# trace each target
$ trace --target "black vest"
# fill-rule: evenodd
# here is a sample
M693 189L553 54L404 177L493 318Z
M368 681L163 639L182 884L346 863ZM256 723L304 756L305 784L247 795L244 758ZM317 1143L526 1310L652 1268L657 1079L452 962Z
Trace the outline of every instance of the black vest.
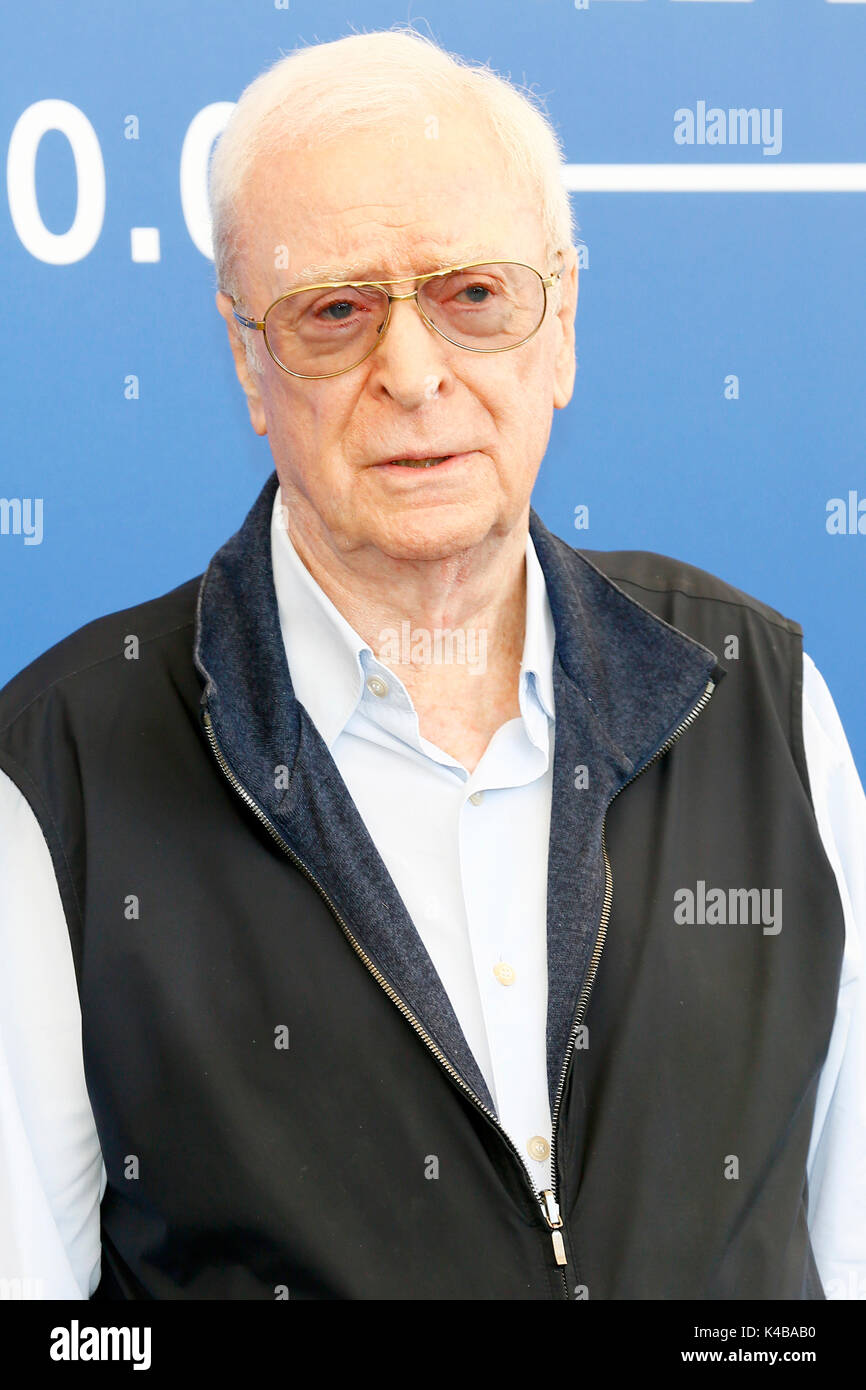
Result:
M578 552L529 516L556 626L554 784L548 875L548 1076L554 1120L555 1190L543 1198L503 1128L438 976L326 747L292 688L279 626L270 555L273 473L243 524L201 576L157 599L88 624L37 659L0 691L0 764L37 814L51 852L70 933L82 1013L85 1075L109 1179L101 1209L102 1279L96 1298L548 1299L823 1298L807 1230L806 1162L817 1086L834 1019L844 935L841 901L812 810L802 736L802 634L799 625L713 576L659 554Z

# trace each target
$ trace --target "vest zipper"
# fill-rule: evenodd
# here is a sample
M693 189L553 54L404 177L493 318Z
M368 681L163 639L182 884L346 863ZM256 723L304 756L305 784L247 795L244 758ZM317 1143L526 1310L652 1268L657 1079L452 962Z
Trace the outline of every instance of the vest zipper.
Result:
M545 1208L545 1215L550 1227L557 1264L566 1265L563 1239L560 1229L563 1225L558 1207L558 1176L556 1160L557 1124L568 1070L579 1030L583 1022L604 946L612 906L613 880L606 844L606 822L609 809L618 795L670 749L673 744L697 717L709 701L715 688L715 682L710 680L696 703L685 718L650 759L617 790L606 806L602 823L602 848L605 872L605 895L597 934L587 973L578 1001L575 1018L567 1046L552 1113L551 1156L552 1193L542 1195L550 1200L550 1206ZM562 1278L568 1298L567 1278L563 1269Z
M570 1299L565 1269L567 1258L562 1232L563 1224L557 1200L556 1130L566 1077L578 1031L584 1017L603 948L612 902L612 878L605 840L606 815L612 802L626 786L663 755L706 705L715 686L711 680L690 713L644 766L617 790L606 807L602 827L602 843L606 880L605 900L590 965L578 1002L576 1017L567 1048L552 1115L551 1154L552 1189L536 1190L522 1156L494 1114L470 1088L359 944L331 898L308 867L288 844L232 771L217 742L209 710L203 710L204 727L215 758L228 782L294 864L317 891L340 926L350 945L383 990L454 1082L493 1125L517 1161L522 1175L550 1231L555 1261L560 1270L564 1298Z

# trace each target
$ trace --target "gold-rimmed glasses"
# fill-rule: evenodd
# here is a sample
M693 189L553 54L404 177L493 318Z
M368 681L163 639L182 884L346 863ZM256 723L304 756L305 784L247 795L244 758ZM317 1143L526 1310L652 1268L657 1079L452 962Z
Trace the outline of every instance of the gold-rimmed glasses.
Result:
M283 371L301 378L331 377L347 372L365 360L383 340L390 321L392 302L412 299L425 324L449 342L472 352L505 352L526 343L540 328L547 310L547 291L562 274L561 267L546 276L530 265L518 261L470 262L413 277L381 281L325 282L289 290L271 302L261 321L241 314L233 307L234 318L245 328L262 331L269 355ZM416 288L409 293L393 294L387 287L414 281Z

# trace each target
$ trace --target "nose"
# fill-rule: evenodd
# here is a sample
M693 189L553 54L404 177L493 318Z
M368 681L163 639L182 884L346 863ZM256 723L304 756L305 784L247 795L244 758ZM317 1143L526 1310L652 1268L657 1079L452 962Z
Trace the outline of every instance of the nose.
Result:
M407 408L415 408L438 395L447 373L446 342L424 319L418 306L415 293L392 295L389 318L376 349L367 360L370 365L370 385L385 392Z

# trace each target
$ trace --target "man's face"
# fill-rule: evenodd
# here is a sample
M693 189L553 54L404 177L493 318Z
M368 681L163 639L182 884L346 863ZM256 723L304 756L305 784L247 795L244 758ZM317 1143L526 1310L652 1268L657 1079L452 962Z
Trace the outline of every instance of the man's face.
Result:
M553 410L568 404L575 371L573 328L578 286L574 253L566 252L560 311L550 290L546 318L536 336L509 352L474 353L449 343L425 324L412 301L394 302L385 339L366 360L342 375L318 380L293 378L277 367L259 343L265 374L249 373L239 335L250 332L234 322L226 295L216 297L232 335L235 359L257 433L267 433L294 534L314 534L346 559L370 547L396 559L439 560L508 532L522 521L548 440ZM358 134L309 152L288 152L258 162L246 193L251 213L244 229L242 312L258 317L311 266L355 265L366 269L350 278L393 279L471 261L517 259L548 275L538 200L509 181L498 148L489 136L462 119L440 121L438 139L425 138L426 109L416 119L394 127L393 135ZM425 470L382 465L382 461L419 452L431 457L460 453L462 458ZM275 269L276 247L288 249L288 269ZM392 292L408 293L414 285L392 285Z

